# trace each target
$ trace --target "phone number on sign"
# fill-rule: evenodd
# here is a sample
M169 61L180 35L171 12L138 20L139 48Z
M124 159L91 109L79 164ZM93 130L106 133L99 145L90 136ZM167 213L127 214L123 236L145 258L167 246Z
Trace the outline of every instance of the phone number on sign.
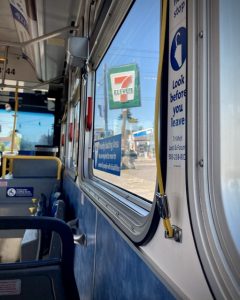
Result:
M169 160L185 160L186 155L184 154L169 154L168 156Z

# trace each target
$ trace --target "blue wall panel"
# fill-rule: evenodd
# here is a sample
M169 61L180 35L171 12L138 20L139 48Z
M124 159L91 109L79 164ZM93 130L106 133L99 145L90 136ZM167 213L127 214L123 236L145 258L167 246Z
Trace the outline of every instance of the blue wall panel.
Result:
M115 299L124 300L153 300L157 299L162 300L170 300L175 299L169 291L154 274L104 217L79 190L73 181L69 178L64 178L63 187L66 199L69 204L71 218L79 217L79 228L87 237L87 246L76 246L75 251L75 264L74 269L81 300L111 300Z
M167 289L152 272L148 267L131 248L121 236L113 229L105 218L98 212L97 223L97 233L96 256L95 281L94 300L110 299L129 300L152 300L156 299L165 300L170 300L175 299L171 293Z
M88 300L93 299L93 283L94 257L95 245L96 237L95 239L96 210L94 206L82 195L77 187L73 181L69 178L65 178L63 185L65 196L67 200L70 205L70 215L74 218L79 218L79 229L78 233L84 233L87 238L87 246L77 245L75 246L74 271L76 279L76 283L79 290L80 298L82 300Z

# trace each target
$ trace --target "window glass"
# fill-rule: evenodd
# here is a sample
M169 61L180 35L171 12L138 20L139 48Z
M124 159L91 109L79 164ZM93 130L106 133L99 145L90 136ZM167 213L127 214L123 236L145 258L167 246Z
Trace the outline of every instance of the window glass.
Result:
M68 142L69 150L68 155L69 167L75 169L77 168L78 153L79 135L79 128L80 108L80 103L79 100L76 104L72 104L70 110L70 119L68 137Z
M35 151L35 145L53 145L53 133L54 115L50 114L31 112L27 112L19 111L17 114L15 137L14 150L29 151ZM0 110L0 151L7 151L11 149L11 140L13 128L13 120L14 122L13 112L11 111Z
M156 0L147 1L139 0L135 3L113 41L96 72L94 127L93 156L93 175L149 200L153 200L156 178L156 168L154 138L154 111L157 73L159 54L160 22L160 1Z
M73 134L74 132L73 141L73 153L72 151L73 164L76 168L77 164L78 154L79 134L79 126L80 108L80 102L78 102L74 108L73 114L74 112L73 129Z
M61 134L60 149L60 157L62 162L65 163L66 147L66 123L62 123L61 126Z
M233 0L227 1L221 0L220 3L220 135L221 139L220 150L221 155L220 160L221 176L222 198L227 221L239 253L240 253L240 237L239 233L240 223L240 158L239 154L240 144L240 103L239 99L240 59L239 51L240 47L240 37L239 33L240 23L239 13L240 9L240 1Z

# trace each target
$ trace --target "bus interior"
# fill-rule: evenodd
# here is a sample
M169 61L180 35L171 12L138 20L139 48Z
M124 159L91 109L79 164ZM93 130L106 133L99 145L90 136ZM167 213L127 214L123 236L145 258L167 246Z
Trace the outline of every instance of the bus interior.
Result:
M1 0L0 16L0 299L38 300L47 299L123 300L220 299L240 299L240 180L238 147L239 137L239 115L238 86L240 58L239 18L240 2L236 0L62 0Z

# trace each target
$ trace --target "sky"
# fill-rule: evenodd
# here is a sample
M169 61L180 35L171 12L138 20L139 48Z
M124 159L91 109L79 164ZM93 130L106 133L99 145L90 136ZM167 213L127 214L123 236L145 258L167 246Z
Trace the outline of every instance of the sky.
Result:
M33 142L37 142L40 136L44 134L47 135L52 133L52 125L54 121L54 117L53 114L36 113L28 112L17 112L17 124L16 128L23 137ZM12 131L13 125L13 119L14 111L8 112L4 110L0 110L0 122L1 128L0 137L5 137L10 135L8 134Z
M159 25L160 15L160 1L154 0L149 1L143 0L137 0L134 5L115 38L97 70L96 83L96 102L95 107L96 111L95 128L104 128L104 118L99 117L98 105L104 105L104 65L107 69L129 64L137 64L140 74L140 92L141 106L130 109L133 117L138 119L137 125L146 128L152 128L153 124L154 108L156 88L156 83L159 53L160 23ZM121 121L116 121L121 113L121 109L108 110L108 117L109 129L113 129L117 122L120 130L121 126ZM119 134L117 132L113 134Z

